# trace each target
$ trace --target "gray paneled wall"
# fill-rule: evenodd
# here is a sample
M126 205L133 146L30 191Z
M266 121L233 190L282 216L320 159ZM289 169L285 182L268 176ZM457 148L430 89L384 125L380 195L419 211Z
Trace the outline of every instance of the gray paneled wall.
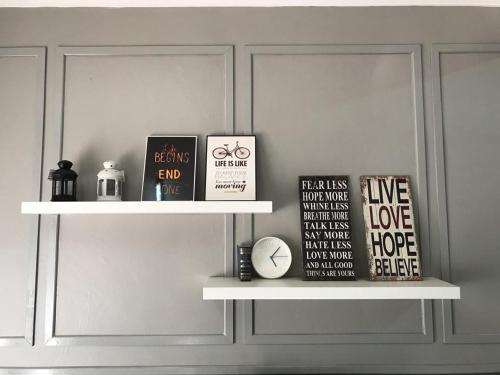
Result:
M0 367L14 373L43 368L76 373L164 374L169 373L380 373L485 372L500 371L499 245L496 237L500 205L498 200L500 120L500 9L460 8L345 8L223 9L0 9L0 203ZM457 282L464 290L461 301L267 301L239 302L201 301L201 287L209 275L232 275L233 244L278 234L290 243L295 259L290 274L301 274L297 176L303 174L350 174L357 274L367 275L358 178L362 174L410 174L417 201L418 221L425 273ZM255 133L258 137L258 199L274 200L275 212L271 215L94 216L29 218L19 215L20 201L50 198L46 172L62 157L73 160L80 175L80 200L95 200L95 175L104 159L117 158L127 172L126 198L139 200L145 138L149 134L194 134L200 137L197 199L204 199L204 135L215 133Z

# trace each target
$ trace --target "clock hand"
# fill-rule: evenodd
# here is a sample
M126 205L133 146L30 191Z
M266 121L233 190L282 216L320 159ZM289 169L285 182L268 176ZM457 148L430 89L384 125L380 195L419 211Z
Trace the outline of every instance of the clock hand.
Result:
M280 245L276 250L271 256L271 258L273 258L277 252L278 252L281 247Z
M270 256L270 258L275 266L276 268L277 266L277 265L275 261L274 260L273 256Z
M281 246L279 246L270 257L270 258L275 266L276 268L277 266L277 265L275 261L274 260L275 257L284 257L282 256L277 256L276 253L280 250Z

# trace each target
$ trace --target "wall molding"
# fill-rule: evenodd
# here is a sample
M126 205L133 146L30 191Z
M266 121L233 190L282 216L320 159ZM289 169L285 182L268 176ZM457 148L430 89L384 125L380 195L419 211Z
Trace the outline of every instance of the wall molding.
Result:
M453 282L451 270L451 254L449 240L449 222L448 218L446 168L446 157L443 114L443 108L441 64L441 55L445 54L468 53L500 53L500 44L482 44L433 44L431 55L431 69L434 111L434 136L436 168L436 185L438 209L439 237L439 241L441 260L442 278L447 281ZM500 343L500 334L456 334L454 327L453 310L455 304L461 301L444 300L442 304L443 338L444 343Z
M423 266L427 274L431 269L430 260L428 203L425 136L423 99L421 46L417 44L408 44L404 45L249 45L245 47L245 86L247 90L244 102L249 104L246 107L246 117L248 121L245 127L248 133L252 134L254 130L253 121L253 78L254 56L259 55L405 55L410 56L413 92L413 115L414 121L417 180L417 193L416 215L418 219L420 235L420 247L425 260ZM399 333L365 333L339 334L335 333L315 334L256 334L254 324L254 301L243 301L243 307L244 334L243 339L245 344L343 344L366 343L430 343L434 341L434 331L432 307L432 301L426 301L422 300L420 309L422 331L414 333L403 332ZM245 224L249 238L254 239L254 215L250 215Z
M94 335L60 336L56 335L56 307L60 220L58 216L45 218L48 228L48 274L46 283L45 336L45 344L49 346L70 345L80 345L105 346L109 345L120 346L204 345L217 344L232 344L234 340L233 336L234 306L234 301L224 301L224 328L222 334L182 335L170 335L166 334L150 335ZM180 55L222 55L225 63L225 118L226 132L231 135L234 131L233 108L233 46L199 46L127 46L105 47L100 46L92 47L57 47L55 99L55 118L57 138L54 148L58 152L52 152L50 156L47 155L45 162L54 163L62 157L64 121L65 79L67 56L157 56ZM232 275L234 231L234 215L224 215L224 231L225 235L224 258L224 269L225 275Z
M36 59L38 80L38 98L36 112L39 120L34 126L40 137L39 147L36 151L40 159L38 166L38 174L34 179L39 182L36 187L36 195L35 199L40 199L41 195L41 186L43 150L44 125L45 83L46 50L45 47L14 47L8 48L0 47L0 58L13 57L31 57ZM36 295L37 291L38 251L39 244L38 235L34 239L34 245L29 249L27 249L28 263L29 267L28 271L26 295L25 324L25 330L24 335L14 336L0 336L0 346L27 346L32 346L34 342L35 316ZM37 217L34 221L34 233L38 234L40 222Z

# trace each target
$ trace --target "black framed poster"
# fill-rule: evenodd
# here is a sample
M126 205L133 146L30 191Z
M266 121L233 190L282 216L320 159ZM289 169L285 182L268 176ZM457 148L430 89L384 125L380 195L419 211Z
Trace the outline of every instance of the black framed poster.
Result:
M146 148L143 179L142 196L142 201L194 200L195 186L196 162L197 140L197 136L148 136L146 144Z
M206 150L207 148L206 163L206 179L205 200L256 200L256 138L254 135L244 136L239 136L209 135L207 138Z
M422 280L421 264L417 236L415 228L413 205L411 191L410 180L408 176L360 176L361 187L370 276L371 280Z
M349 176L299 176L300 209L301 221L303 265L304 271L304 280L355 280L354 263L351 238L351 220L350 209Z

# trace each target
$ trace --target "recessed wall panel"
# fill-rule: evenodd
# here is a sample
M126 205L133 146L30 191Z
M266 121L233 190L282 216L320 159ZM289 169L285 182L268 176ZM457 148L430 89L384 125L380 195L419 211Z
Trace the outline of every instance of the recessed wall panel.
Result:
M460 46L461 50L440 53L440 68L443 138L447 209L447 230L449 246L450 280L460 285L464 299L451 302L450 315L446 315L447 319L451 319L447 339L453 341L499 341L500 329L498 318L500 311L500 304L496 296L500 287L498 268L500 260L500 248L498 240L498 224L500 220L500 204L497 198L500 181L500 171L498 167L500 134L500 112L498 104L500 99L500 48L486 48L478 45Z
M168 215L61 217L59 229L54 337L92 336L222 336L227 334L227 319L233 318L224 312L230 302L203 303L201 293L203 281L210 275L223 275L226 270L227 223L224 215ZM85 53L68 53L64 56L62 157L72 160L79 175L79 200L96 200L96 174L102 167L102 161L112 159L119 162L126 175L125 200L140 200L146 136L151 135L199 135L197 187L197 198L204 197L204 138L207 133L223 133L232 128L232 119L227 117L227 80L232 79L225 53L205 53L207 49L194 47L187 54L181 47L142 49L124 47L120 49L85 49Z
M32 332L28 332L32 326L34 301L35 270L36 264L32 261L36 259L38 222L37 217L20 216L21 200L38 200L40 188L41 151L43 124L43 67L45 63L43 49L0 48L0 204L2 213L0 219L0 338L26 338L31 341Z
M207 276L223 272L224 256L224 219L222 215L211 216L180 215L170 219L164 215L126 216L113 215L94 217L85 215L64 220L60 227L60 251L59 255L56 321L56 336L102 335L215 335L224 333L224 304L218 301L206 303L202 300L201 288ZM204 240L192 235L192 228L203 234Z
M359 176L366 174L402 174L411 176L413 188L417 191L419 177L418 160L417 139L417 126L423 126L415 122L415 91L413 79L412 57L411 53L363 53L363 48L348 53L339 48L334 52L318 47L310 53L298 49L286 53L281 50L274 55L271 48L263 54L256 53L252 57L252 78L253 129L259 140L258 177L261 182L260 199L273 199L277 211L272 215L254 217L254 239L269 235L282 236L291 246L294 258L289 275L302 275L302 266L298 193L298 175L349 175L351 179L353 242L356 270L358 277L367 276L366 250L359 184ZM254 301L253 306L253 335L314 335L405 334L421 335L424 330L421 303L413 301L333 301L329 302L299 301Z
M95 182L96 174L102 168L102 160L116 158L127 173L124 191L127 200L140 200L146 137L150 135L199 135L198 150L197 199L204 199L204 167L204 140L206 133L226 132L226 72L224 55L184 55L180 53L170 55L87 55L81 56L67 55L65 63L62 155L72 160L80 175L79 200L94 200L96 196Z

